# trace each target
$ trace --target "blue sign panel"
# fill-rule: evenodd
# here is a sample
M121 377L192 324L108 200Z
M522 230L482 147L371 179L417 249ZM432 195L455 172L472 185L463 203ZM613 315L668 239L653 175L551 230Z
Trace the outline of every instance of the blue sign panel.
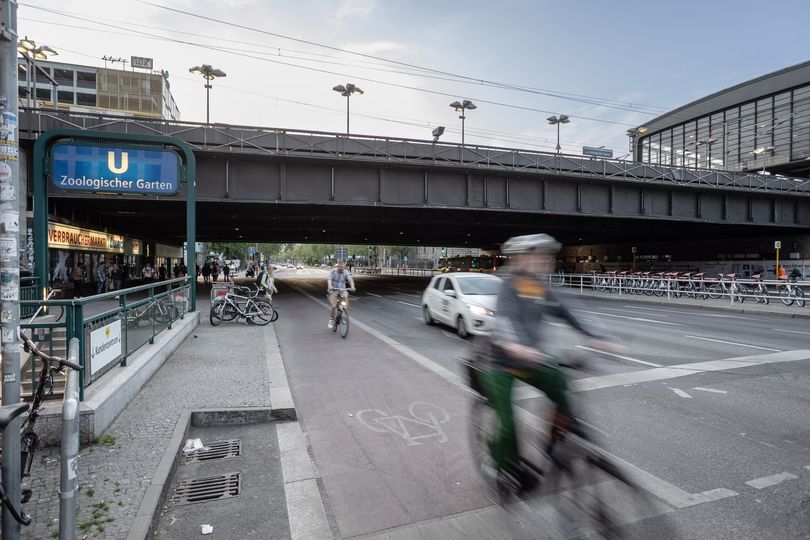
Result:
M179 191L180 181L180 157L171 150L81 145L66 143L57 143L52 150L52 181L55 186L64 190L110 193L125 193L167 195L174 195Z

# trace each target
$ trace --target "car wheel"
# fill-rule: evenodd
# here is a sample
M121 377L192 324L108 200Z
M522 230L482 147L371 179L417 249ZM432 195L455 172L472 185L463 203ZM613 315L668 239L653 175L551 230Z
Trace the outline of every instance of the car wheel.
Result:
M423 314L424 322L428 325L433 325L435 322L430 312L429 306L425 305L423 307Z
M456 327L458 336L463 339L467 338L469 334L467 330L465 322L463 316L459 315L457 321Z

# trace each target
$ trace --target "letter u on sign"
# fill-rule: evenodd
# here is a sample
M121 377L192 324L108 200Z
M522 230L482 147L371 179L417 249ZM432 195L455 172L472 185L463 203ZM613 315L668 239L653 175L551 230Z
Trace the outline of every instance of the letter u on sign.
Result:
M121 164L118 168L115 163L115 151L108 151L108 167L110 171L116 174L120 174L125 173L128 169L128 152L121 152Z

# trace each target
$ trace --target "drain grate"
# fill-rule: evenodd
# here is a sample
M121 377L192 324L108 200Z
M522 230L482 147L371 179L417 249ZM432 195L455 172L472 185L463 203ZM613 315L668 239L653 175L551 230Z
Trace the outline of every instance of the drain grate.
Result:
M187 505L235 497L239 495L240 487L240 473L226 473L226 474L194 479L182 480L177 482L170 502L175 505Z
M185 456L185 463L188 464L194 462L236 457L241 455L241 441L238 439L228 439L230 440L216 441L207 444L208 450L204 451L200 450L190 455Z

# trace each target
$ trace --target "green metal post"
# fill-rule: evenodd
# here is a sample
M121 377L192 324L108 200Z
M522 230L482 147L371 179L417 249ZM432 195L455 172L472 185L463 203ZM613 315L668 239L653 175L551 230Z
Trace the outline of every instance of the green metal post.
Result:
M190 285L190 311L196 311L196 162L189 148L187 152L190 157L187 161L186 166L186 188L187 210L187 275L192 277Z
M84 402L84 394L87 376L86 373L90 368L86 353L84 329L83 310L83 304L74 305L75 312L74 323L74 335L71 337L77 337L79 340L79 352L78 359L80 364L83 368L79 374L79 400Z
M126 294L121 294L119 300L119 304L122 309L121 314L122 316L119 320L123 323L124 346L122 352L122 359L120 363L121 366L127 366L128 350L128 332L129 326L127 323L127 309Z

